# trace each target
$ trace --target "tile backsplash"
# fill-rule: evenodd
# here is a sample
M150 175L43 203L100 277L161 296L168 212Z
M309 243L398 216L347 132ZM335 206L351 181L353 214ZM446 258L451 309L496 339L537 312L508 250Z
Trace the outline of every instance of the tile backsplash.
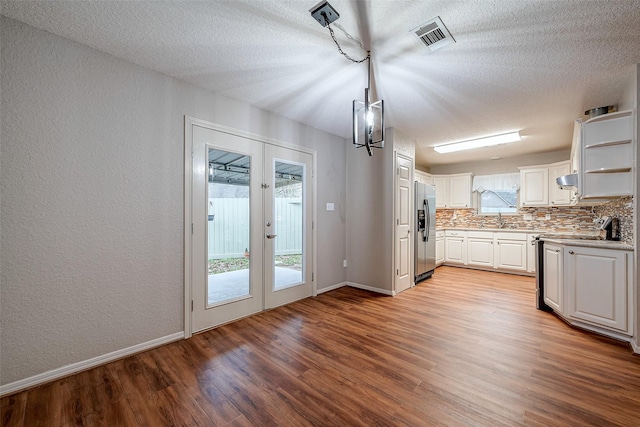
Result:
M502 215L504 228L511 229L533 230L545 232L576 234L598 234L599 230L593 221L599 216L605 215L620 218L621 240L633 245L633 197L623 197L595 207L585 206L547 207L521 207L516 215ZM475 209L437 209L436 214L436 226L440 228L498 228L498 216L477 215ZM524 220L525 214L531 214L532 220ZM547 214L551 215L549 220L545 219Z

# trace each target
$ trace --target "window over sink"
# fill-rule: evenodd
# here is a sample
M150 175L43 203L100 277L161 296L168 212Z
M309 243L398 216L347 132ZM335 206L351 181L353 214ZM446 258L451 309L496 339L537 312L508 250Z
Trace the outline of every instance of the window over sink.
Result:
M520 181L520 173L505 174L481 175L473 177L473 192L477 193L478 207L478 214L484 214L488 215L495 214L517 214L517 199Z

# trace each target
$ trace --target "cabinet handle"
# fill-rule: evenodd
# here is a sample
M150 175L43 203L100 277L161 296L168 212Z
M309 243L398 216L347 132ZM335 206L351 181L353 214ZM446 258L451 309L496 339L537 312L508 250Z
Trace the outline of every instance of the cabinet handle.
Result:
M561 251L559 250L555 250L555 253L559 253Z
M575 252L571 250L567 252L570 254L573 255L574 253Z

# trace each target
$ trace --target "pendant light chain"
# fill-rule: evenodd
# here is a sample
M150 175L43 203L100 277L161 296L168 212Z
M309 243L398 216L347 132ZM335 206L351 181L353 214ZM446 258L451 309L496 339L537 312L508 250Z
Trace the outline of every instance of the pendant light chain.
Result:
M338 49L339 53L349 60L355 63L361 63L369 59L370 59L370 54L367 50L367 55L364 59L357 60L351 57L346 53L342 49L340 45L335 36L335 34L332 28L326 15L324 15L326 25L330 32L332 38ZM354 40L360 47L364 49L361 43L356 40L351 36L343 30L348 38Z

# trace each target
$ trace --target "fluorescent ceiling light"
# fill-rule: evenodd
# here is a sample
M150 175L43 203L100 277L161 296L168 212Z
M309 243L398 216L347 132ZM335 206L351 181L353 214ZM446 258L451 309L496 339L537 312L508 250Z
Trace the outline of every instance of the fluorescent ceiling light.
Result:
M447 153L464 150L497 145L520 141L522 140L518 131L506 134L498 135L476 139L441 145L433 147L436 152L441 153Z

